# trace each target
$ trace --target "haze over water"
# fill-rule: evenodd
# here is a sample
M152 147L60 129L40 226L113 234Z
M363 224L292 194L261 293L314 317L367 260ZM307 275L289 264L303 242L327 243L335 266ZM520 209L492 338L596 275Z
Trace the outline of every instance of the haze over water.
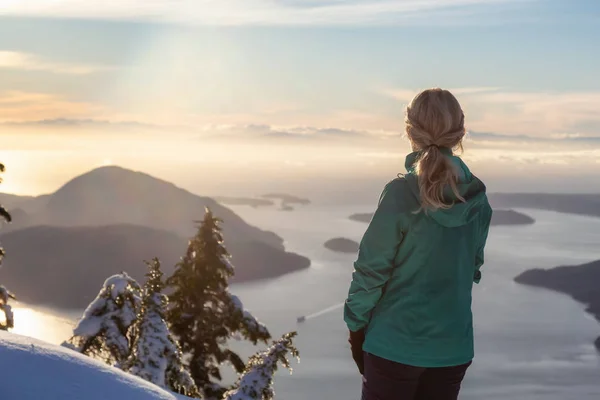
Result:
M532 268L579 264L600 258L600 219L531 210L519 210L535 218L534 225L493 227L490 235L482 283L475 287L473 303L476 334L476 359L468 374L461 399L579 399L588 400L597 399L600 394L600 384L597 378L600 371L600 361L592 343L600 333L600 325L584 311L584 307L566 296L549 291L534 289L514 283L512 279L522 271ZM297 342L301 352L301 363L294 366L292 377L285 372L278 373L275 387L278 396L287 400L304 400L310 398L342 400L358 397L360 382L347 345L347 331L342 319L342 308L334 308L298 325L295 318L324 310L341 302L345 297L352 269L353 256L331 252L322 246L327 239L342 235L358 241L366 226L346 219L351 213L372 211L372 206L367 205L328 207L309 205L288 213L266 208L255 210L242 206L232 208L249 222L264 229L273 230L284 238L289 249L311 257L313 263L312 268L271 280L234 285L232 289L255 315L268 325L274 336L296 328L299 333ZM17 331L58 343L68 337L69 325L62 319L55 319L43 314L28 313ZM235 343L246 354L251 354L255 349ZM17 318L25 317L25 312L17 310Z

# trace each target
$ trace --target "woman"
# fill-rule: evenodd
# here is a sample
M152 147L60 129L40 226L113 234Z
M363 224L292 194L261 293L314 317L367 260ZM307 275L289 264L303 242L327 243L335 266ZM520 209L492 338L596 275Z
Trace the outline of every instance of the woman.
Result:
M344 312L344 318L350 331L350 340L353 356L363 377L363 400L457 400L463 377L474 356L471 296L473 282L478 283L481 277L480 269L484 261L483 254L492 213L485 192L485 185L471 173L462 160L453 154L453 149L461 149L465 132L463 111L455 97L448 91L436 88L423 91L412 100L406 111L406 133L414 152L406 157L406 174L388 183L380 197L378 207L362 240Z

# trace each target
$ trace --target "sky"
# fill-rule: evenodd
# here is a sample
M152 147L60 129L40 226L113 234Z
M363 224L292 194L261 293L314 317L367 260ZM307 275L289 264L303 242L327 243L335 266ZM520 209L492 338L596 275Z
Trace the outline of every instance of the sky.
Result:
M419 90L435 86L450 89L464 106L468 134L463 159L497 191L592 191L600 185L600 85L599 70L600 3L592 0L251 0L0 0L0 160L7 166L2 191L32 195L51 192L76 175L99 166L115 164L153 174L203 194L248 194L264 190L335 191L379 186L403 170L403 158L410 148L403 135L404 107Z

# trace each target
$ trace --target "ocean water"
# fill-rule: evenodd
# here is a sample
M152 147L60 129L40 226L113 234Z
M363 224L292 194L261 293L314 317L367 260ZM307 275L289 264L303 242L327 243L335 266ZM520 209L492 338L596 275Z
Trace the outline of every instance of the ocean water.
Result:
M521 272L530 268L580 264L600 258L600 219L533 210L520 210L536 218L536 224L529 226L492 227L487 248L482 282L474 288L473 308L475 316L476 358L465 379L461 399L506 400L510 399L583 400L600 398L600 360L592 343L600 333L600 325L584 311L584 307L566 296L549 291L518 285L511 280ZM348 289L354 256L331 252L322 246L330 238L341 236L359 240L367 225L347 220L351 213L372 211L372 206L321 207L313 205L286 212L270 209L254 209L241 206L232 208L251 224L276 232L285 239L287 249L311 257L312 268L270 280L234 285L232 289L255 315L267 324L274 336L293 330L298 332L296 343L301 353L301 362L293 365L293 375L280 370L275 381L276 399L281 400L298 400L321 399L342 400L359 399L361 380L351 358L341 307ZM68 337L74 313L34 309L25 305L16 307L16 332L59 343ZM246 356L256 349L241 343L233 343ZM298 316L311 316L303 323L296 322Z

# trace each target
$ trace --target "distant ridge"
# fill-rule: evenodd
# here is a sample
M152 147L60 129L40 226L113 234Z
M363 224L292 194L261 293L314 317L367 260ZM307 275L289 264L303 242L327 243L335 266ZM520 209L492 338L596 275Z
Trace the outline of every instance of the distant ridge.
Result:
M0 235L0 239L4 247L10 250L0 270L1 281L19 295L19 299L30 304L42 304L62 308L83 308L95 297L100 286L107 276L125 271L140 281L148 270L143 261L156 256L162 260L164 272L170 275L175 264L185 252L188 240L168 231L128 224L93 227L73 227L35 226ZM261 243L240 243L232 260L237 269L233 282L257 279L279 275L306 266L307 259L298 255L281 251Z
M493 208L526 208L553 211L564 213L600 217L600 194L564 194L532 193L492 193L487 195Z
M164 260L165 273L170 273L175 263L185 250L186 240L171 232L133 225L122 224L97 227L71 227L35 226L0 235L0 239L6 249L10 249L0 271L0 280L19 295L19 299L29 304L41 304L62 308L83 308L95 297L103 281L110 275L125 271L137 279L141 279L147 270L143 262L157 256Z
M513 210L500 210L494 209L491 225L526 225L535 223L535 220L527 215ZM368 223L370 222L373 215L373 213L357 213L350 216L349 219L354 221Z
M194 221L199 220L203 215L205 207L210 207L214 214L224 220L224 231L230 242L243 241L257 241L264 242L276 248L283 249L283 240L275 234L261 230L246 223L236 214L211 198L196 195L171 183L144 173L130 170L116 166L105 166L90 171L72 179L55 192L43 197L41 206L29 215L27 226L43 225L60 226L98 226L127 223L171 231L185 237L193 235L195 231ZM15 219L14 224L6 227L3 231L23 228L24 224ZM25 204L32 201L30 197Z
M10 254L0 272L0 280L11 287L23 301L68 305L74 298L69 294L60 292L43 294L34 291L44 291L43 281L31 278L52 270L54 274L50 279L73 279L73 271L86 268L85 261L97 268L98 274L88 274L94 286L99 286L108 274L125 270L135 275L136 268L144 269L143 260L158 256L165 258L163 265L172 264L183 254L187 241L196 231L195 221L201 220L207 206L223 221L223 230L227 246L237 270L234 281L261 279L277 276L310 266L310 259L285 251L282 238L275 234L250 225L232 211L211 198L196 195L173 184L144 173L115 166L105 166L73 178L54 193L38 197L0 196L10 200L15 215L12 224L5 224L0 231L4 246ZM17 272L30 271L33 275Z
M591 314L600 322L600 291L598 287L600 280L600 260L577 266L562 266L550 269L534 269L526 271L514 278L517 283L549 289L569 295L574 299L586 305L587 307L586 311ZM600 336L595 342L596 349L600 352Z

